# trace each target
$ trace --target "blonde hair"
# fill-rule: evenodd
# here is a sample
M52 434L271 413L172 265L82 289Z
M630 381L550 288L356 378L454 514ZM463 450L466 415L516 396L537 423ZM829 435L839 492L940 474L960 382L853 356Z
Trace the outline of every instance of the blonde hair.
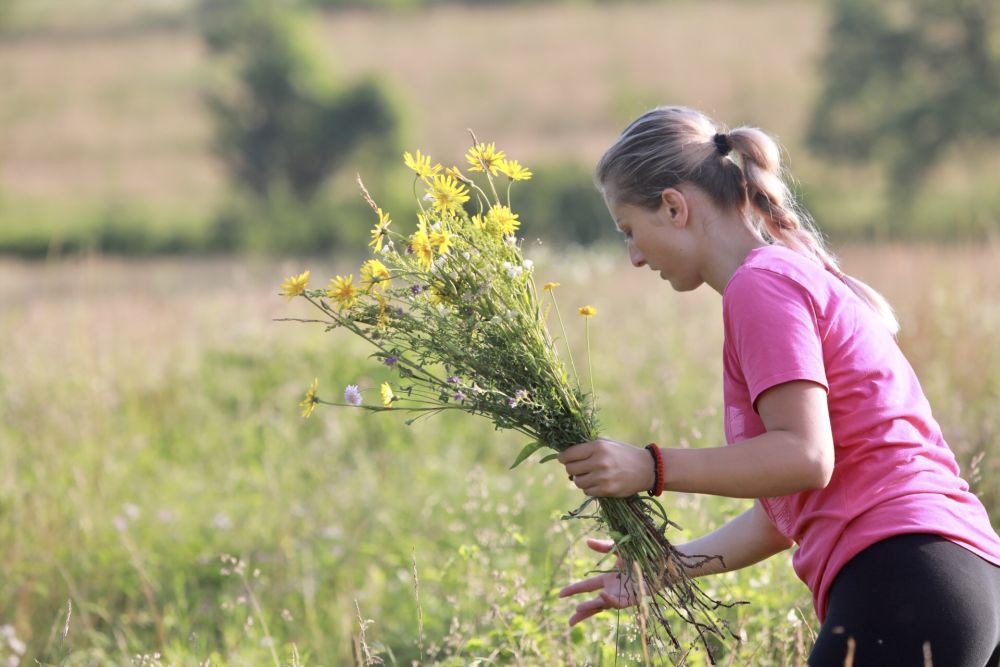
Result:
M701 112L683 107L659 107L647 112L631 123L598 163L595 176L600 189L616 201L655 210L660 207L662 190L687 182L699 187L720 207L737 209L747 217L765 240L787 247L817 262L839 278L881 317L893 335L899 331L899 324L891 307L884 297L868 285L843 273L835 256L830 252L808 213L798 205L784 179L779 146L771 137L757 128L742 126L728 132Z

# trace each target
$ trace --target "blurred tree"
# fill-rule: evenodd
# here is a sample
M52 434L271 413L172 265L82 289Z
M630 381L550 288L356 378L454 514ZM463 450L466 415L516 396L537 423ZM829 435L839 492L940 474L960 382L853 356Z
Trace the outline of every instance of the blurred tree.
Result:
M203 0L198 8L204 39L211 52L232 61L237 71L235 84L207 93L207 101L217 125L217 149L237 184L262 197L274 189L286 189L302 200L311 199L334 171L341 167L360 143L370 139L379 151L398 153L399 116L385 91L377 84L369 80L341 90L334 85L300 14L292 3L279 0Z
M956 141L982 142L1000 137L1000 6L995 0L830 0L832 19L828 48L822 67L826 82L814 111L806 139L811 146L827 156L850 161L875 161L885 167L893 205L897 212L904 210L926 174Z

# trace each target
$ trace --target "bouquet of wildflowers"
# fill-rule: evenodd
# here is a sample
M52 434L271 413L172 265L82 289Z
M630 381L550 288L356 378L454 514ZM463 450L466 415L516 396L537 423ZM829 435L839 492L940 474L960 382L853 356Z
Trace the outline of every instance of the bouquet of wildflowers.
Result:
M361 184L362 192L377 217L370 243L371 257L360 266L359 277L336 275L325 289L309 289L309 271L288 278L282 286L283 296L305 298L318 309L328 330L344 329L366 340L374 349L373 357L396 372L398 380L381 384L379 403L366 404L357 385L348 385L341 402L322 399L315 380L301 403L303 417L308 417L319 403L376 411L404 411L418 417L454 410L485 416L498 428L513 429L532 439L514 460L514 467L540 448L554 450L541 461L551 460L570 445L595 439L599 433L593 403L559 360L554 340L547 328L541 299L550 299L563 326L553 291L558 283L546 283L539 291L534 281L532 261L524 259L517 236L519 217L509 206L512 183L529 179L533 174L492 144L478 143L473 136L473 146L467 154L469 176L456 167L445 169L420 152L404 154L405 163L415 174L413 186L425 189L425 196L417 199L416 228L408 235L400 232ZM714 614L719 606L682 573L685 560L663 536L669 520L656 499L636 495L629 498L591 498L568 516L598 520L610 531L626 577L637 572L633 585L641 597L640 620L650 642L664 633L676 649L681 647L665 616L669 607L697 629L703 645L709 634L722 634L724 626ZM586 305L578 313L589 318L597 311ZM648 613L657 621L650 625L642 621Z

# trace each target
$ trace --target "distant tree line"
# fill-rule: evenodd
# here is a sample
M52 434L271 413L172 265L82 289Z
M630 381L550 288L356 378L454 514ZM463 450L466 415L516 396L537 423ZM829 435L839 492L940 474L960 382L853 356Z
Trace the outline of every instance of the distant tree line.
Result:
M153 238L128 210L109 210L95 242L101 249L124 252L257 250L281 253L363 248L371 216L353 185L353 173L360 170L386 210L408 211L413 205L406 174L399 174L405 117L391 90L377 80L337 81L322 48L310 10L349 6L373 8L423 7L452 1L467 4L528 4L547 0L197 0L196 19L206 47L213 56L215 79L205 88L204 99L215 125L214 149L232 184L230 200L217 212L208 238ZM908 210L932 169L960 143L969 154L994 150L1000 137L1000 5L993 0L829 0L830 30L826 54L821 65L822 83L806 138L813 150L838 162L881 165L886 177L888 234L903 237L910 235ZM587 165L531 165L537 176L515 197L525 236L586 244L615 236ZM17 250L23 254L46 253L45 245ZM0 0L0 26L10 2ZM550 0L600 4L603 0Z
M905 221L917 191L933 168L947 156L948 150L964 142L973 154L994 150L1000 137L1000 4L993 0L829 0L831 18L828 50L821 68L823 88L816 102L806 140L819 154L850 163L874 162L884 169L890 197L890 220ZM891 232L902 231L896 222Z

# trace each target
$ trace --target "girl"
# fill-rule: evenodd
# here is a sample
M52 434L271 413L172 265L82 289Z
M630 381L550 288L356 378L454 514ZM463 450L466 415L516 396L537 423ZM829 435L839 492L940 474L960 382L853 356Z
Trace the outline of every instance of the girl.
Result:
M721 555L687 571L693 577L742 568L794 546L793 568L812 593L815 611L822 625L808 663L813 667L842 666L851 649L854 667L932 664L936 666L997 667L1000 662L1000 541L980 500L970 493L911 368L895 342L898 326L888 303L870 287L844 274L781 179L778 147L768 135L748 126L725 132L706 116L689 108L655 108L632 123L598 163L596 178L635 267L648 266L680 292L706 283L723 296L725 433L728 446L701 449L639 448L605 438L573 446L559 456L573 482L588 496L619 496L666 490L755 499L754 507L709 535L678 547L683 554ZM631 592L615 572L567 585L560 596L599 592L577 606L571 625L604 610L634 604ZM607 553L612 543L590 539L590 548Z

